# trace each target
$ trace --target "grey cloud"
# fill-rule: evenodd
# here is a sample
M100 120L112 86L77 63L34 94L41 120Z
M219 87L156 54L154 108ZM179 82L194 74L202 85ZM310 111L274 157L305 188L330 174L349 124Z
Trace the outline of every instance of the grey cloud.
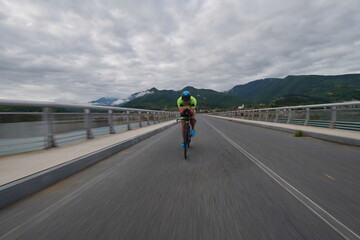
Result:
M356 10L360 3L356 0L343 1L299 0L269 2L264 0L249 1L220 0L159 1L128 0L122 1L89 1L85 2L65 0L41 2L27 1L20 3L16 1L1 1L0 6L0 82L2 86L0 93L1 98L45 100L65 99L69 101L85 102L104 96L124 97L134 92L154 87L161 89L179 89L187 85L204 88L210 87L220 91L228 90L235 85L266 77L283 77L290 74L340 74L360 71L358 64L360 59L359 46L360 33L358 29L360 20Z

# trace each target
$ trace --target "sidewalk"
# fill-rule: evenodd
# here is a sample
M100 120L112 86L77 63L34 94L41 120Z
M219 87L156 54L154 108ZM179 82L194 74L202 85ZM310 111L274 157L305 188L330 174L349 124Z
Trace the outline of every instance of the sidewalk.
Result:
M36 192L81 170L118 152L131 146L176 124L174 119L169 121L119 133L105 136L81 142L49 149L0 157L0 208L4 207L20 199Z
M307 126L291 124L279 123L250 120L217 116L211 115L207 115L209 116L228 120L245 124L278 130L287 132L291 133L295 133L297 131L301 130L305 136L316 138L332 142L356 146L360 146L360 132L347 130L335 129Z

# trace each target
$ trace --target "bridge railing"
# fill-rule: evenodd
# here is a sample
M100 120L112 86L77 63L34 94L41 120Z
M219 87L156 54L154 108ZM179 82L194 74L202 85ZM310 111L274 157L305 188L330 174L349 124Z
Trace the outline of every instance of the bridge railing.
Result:
M174 112L130 108L112 107L93 105L81 105L51 102L33 101L4 100L0 99L0 155L31 151L36 150L50 148L83 140L111 134L158 123L176 118L178 113Z
M350 101L352 102L335 103L311 105L293 106L273 108L253 109L240 110L223 112L213 113L215 115L244 119L280 123L295 124L300 125L320 127L341 129L357 131L360 131L360 101Z

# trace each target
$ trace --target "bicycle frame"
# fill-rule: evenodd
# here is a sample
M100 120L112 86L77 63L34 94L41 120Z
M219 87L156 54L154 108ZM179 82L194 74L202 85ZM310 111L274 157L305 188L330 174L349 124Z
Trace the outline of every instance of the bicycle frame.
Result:
M190 130L190 113L188 109L186 109L184 113L184 119L176 119L178 120L176 121L181 120L185 121L185 125L184 140L184 156L186 160L187 158L187 149L190 148L191 137Z

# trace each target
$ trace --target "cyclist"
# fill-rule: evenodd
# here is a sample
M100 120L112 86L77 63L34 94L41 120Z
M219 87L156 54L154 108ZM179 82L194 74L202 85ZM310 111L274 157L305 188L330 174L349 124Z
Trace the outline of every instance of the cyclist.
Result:
M185 128L184 111L187 109L191 110L190 111L190 124L192 129L191 134L192 138L196 134L195 129L195 121L196 123L195 114L195 109L197 105L197 101L195 97L191 96L191 93L188 91L184 91L177 101L177 106L178 106L181 117L182 130L183 142L181 145L182 148L184 148L185 142Z

